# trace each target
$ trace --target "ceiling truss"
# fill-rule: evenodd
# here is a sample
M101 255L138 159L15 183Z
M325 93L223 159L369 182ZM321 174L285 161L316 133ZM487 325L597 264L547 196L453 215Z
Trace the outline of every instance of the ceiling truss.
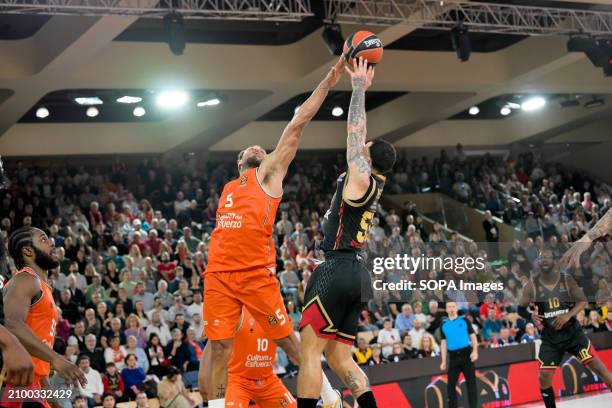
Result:
M180 14L185 18L195 19L199 18L276 21L300 21L304 18L312 15L310 0L161 0L157 1L145 0L0 0L0 13L21 14L80 15L91 16L118 15L160 18L172 11Z
M427 0L326 0L326 17L330 22L377 25L415 24L432 29L451 29L461 20L470 31L534 36L541 35L586 34L597 36L612 35L612 12L587 10L525 6L479 2Z

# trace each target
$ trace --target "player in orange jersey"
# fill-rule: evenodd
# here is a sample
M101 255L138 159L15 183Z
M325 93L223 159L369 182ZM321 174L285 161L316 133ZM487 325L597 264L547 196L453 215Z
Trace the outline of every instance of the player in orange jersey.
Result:
M330 88L338 82L344 70L342 57L301 106L285 129L274 151L269 154L259 146L248 147L239 154L237 162L240 176L226 184L221 195L216 217L217 225L212 234L209 249L209 260L205 274L204 291L204 304L214 306L205 308L203 316L207 335L211 343L212 362L210 366L208 395L214 398L208 402L211 408L223 407L227 377L227 365L232 354L234 332L241 314L242 306L246 307L265 332L269 339L280 345L294 362L299 363L298 341L293 332L280 292L280 286L275 272L276 260L273 236L273 227L277 209L282 197L283 181L289 166L295 155L304 129L320 108Z
M243 313L234 338L235 346L228 367L228 384L225 399L227 406L238 408L248 408L250 400L255 401L259 408L297 408L297 402L281 381L274 373L273 369L276 356L276 344L268 338L263 330L247 310L243 308ZM210 347L206 347L203 362L204 366L210 364Z
M52 350L58 315L51 288L47 282L48 271L59 266L55 252L54 242L42 230L31 227L22 227L11 234L9 241L9 253L19 270L8 282L4 298L4 309L6 326L19 340L31 355L34 366L34 388L50 388L48 376L52 365L56 372L74 386L86 384L85 376L78 367L62 356Z

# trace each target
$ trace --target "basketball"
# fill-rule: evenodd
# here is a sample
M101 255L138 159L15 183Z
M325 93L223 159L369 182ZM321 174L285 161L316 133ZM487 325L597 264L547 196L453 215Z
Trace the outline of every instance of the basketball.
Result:
M383 45L381 41L374 33L367 31L357 31L349 36L344 43L343 54L347 62L352 65L353 59L363 58L363 59L367 60L369 65L376 65L382 60L383 52Z

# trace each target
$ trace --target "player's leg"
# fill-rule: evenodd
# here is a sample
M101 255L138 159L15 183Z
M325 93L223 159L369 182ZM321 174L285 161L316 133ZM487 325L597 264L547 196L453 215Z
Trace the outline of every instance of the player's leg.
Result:
M202 397L203 402L208 402L208 395L207 391L208 387L208 379L210 374L211 354L211 343L208 341L202 353L198 375L198 389Z
M537 358L540 362L539 377L539 381L542 398L546 408L555 408L555 393L552 386L553 382L554 373L563 358L564 350L558 348L554 346L548 341L544 339L541 344Z
M598 356L595 348L584 332L579 331L576 335L574 339L575 344L570 353L584 365L590 369L602 379L610 390L612 390L612 375L605 365Z
M326 358L328 363L332 369L341 379L355 398L361 408L373 408L377 406L375 399L371 390L369 380L363 371L352 358L352 344L336 340L328 343L325 350Z
M607 368L600 358L597 356L592 359L592 361L586 365L589 368L603 380L607 384L608 389L612 391L612 374Z
M227 386L227 366L232 354L235 329L239 320L242 308L242 304L235 298L233 287L237 286L232 274L214 273L205 275L205 282L204 301L205 305L214 305L214 307L205 307L203 312L206 331L210 346L210 363L204 368L200 366L199 377L203 377L208 383L207 394L210 408L225 407L224 399ZM208 368L205 372L201 371Z
M311 325L307 325L301 329L300 360L300 368L298 374L298 382L297 391L299 408L315 408L318 401L323 381L323 373L321 365L321 356L326 346L328 340L317 335Z

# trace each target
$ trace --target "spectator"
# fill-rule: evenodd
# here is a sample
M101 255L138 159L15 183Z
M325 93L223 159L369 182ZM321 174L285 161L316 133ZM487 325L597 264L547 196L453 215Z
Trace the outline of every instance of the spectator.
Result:
M134 304L139 301L142 301L144 311L148 311L152 309L154 304L154 296L151 292L146 292L146 287L144 281L139 281L136 286L135 290L135 294L133 295L131 300Z
M291 301L290 300L287 304L287 313L291 320L293 324L294 331L298 331L299 324L301 319L301 314L297 309L296 311L295 303Z
M125 348L127 354L134 354L138 361L138 366L143 369L144 372L147 373L149 369L149 361L145 352L143 348L139 347L138 342L136 336L131 335L127 337L127 345Z
M137 341L137 345L139 348L143 348L146 346L147 340L146 330L140 326L140 320L137 315L131 314L126 320L125 324L126 328L124 332L124 335L126 339L130 336L134 336Z
M483 325L482 335L484 340L488 342L492 341L494 337L496 337L500 332L502 328L502 324L500 320L496 316L496 311L494 308L490 308L488 312L488 317L484 320Z
M382 354L382 348L380 344L377 343L372 346L372 356L369 362L369 365L376 365L388 363L388 361Z
M410 334L412 341L413 347L418 348L420 347L421 341L422 338L425 333L425 329L421 326L421 321L416 319L413 323L413 327L408 333Z
M413 305L414 314L415 318L421 322L421 327L426 328L427 328L428 321L427 316L423 313L422 306L422 302L420 301L415 301Z
M407 303L402 305L401 312L402 313L398 314L395 320L395 328L401 333L407 332L411 330L413 326L413 323L415 319L415 315L413 313L412 306Z
M77 365L84 374L87 381L84 387L79 384L79 393L86 398L88 407L92 408L102 403L102 396L104 392L104 388L101 377L99 372L91 367L89 357L82 355L77 359Z
M80 349L80 356L84 356L88 357L90 362L90 366L95 370L100 373L104 372L106 367L106 363L103 350L96 347L97 337L93 334L86 334L84 342L84 347Z
M147 347L147 355L150 365L148 372L161 378L166 374L167 370L168 362L165 357L164 350L160 341L159 337L156 333L152 333L149 337L149 341Z
M525 333L522 335L520 343L532 343L540 339L540 336L537 332L533 323L527 323L525 327Z
M118 370L122 370L125 366L124 361L127 354L125 349L120 343L120 337L116 336L110 338L109 345L106 349L104 354L107 364L113 362Z
M289 295L293 297L294 304L299 301L298 296L298 287L300 283L300 280L294 268L294 262L287 260L284 264L285 270L279 274L279 278L281 285L281 292L285 295Z
M515 343L514 338L510 335L510 331L508 328L502 327L500 330L499 334L499 338L497 341L498 346L507 346L512 345Z
M113 394L105 394L103 397L103 399L102 408L116 408L116 400Z
M136 396L136 408L149 408L148 399L146 393L141 391Z
M165 323L161 318L161 314L159 310L153 310L151 316L151 321L149 325L146 330L146 336L151 337L151 335L155 334L159 337L162 347L165 347L171 339L171 335L169 329Z
M190 350L188 344L183 341L183 332L179 329L172 329L172 341L167 344L165 351L165 355L174 367L178 368L182 372L186 372L189 365L195 357Z
M418 349L413 346L411 335L407 333L403 336L402 341L402 346L403 352L406 357L406 359L410 359L417 358L418 356Z
M427 331L433 335L441 325L445 314L443 311L439 310L439 306L437 301L431 300L429 303L429 312L427 316L427 320L428 326Z
M393 344L401 340L400 335L398 330L393 328L393 321L389 318L385 318L383 322L383 329L379 332L377 342L382 348L382 353L385 358L392 353L393 349Z
M430 357L434 357L439 355L439 349L432 335L428 333L424 333L421 338L419 346L418 357L421 358Z
M168 408L190 408L194 406L195 402L190 397L183 383L180 370L174 367L168 369L168 373L157 386L157 392L161 407Z
M398 342L393 345L392 353L388 357L389 362L398 362L404 360L406 360L408 357L404 354L402 344Z
M368 365L372 357L373 353L372 349L368 345L366 339L362 337L358 337L358 346L353 353L353 358L357 364L362 365Z
M138 392L139 388L143 383L146 378L146 375L143 369L138 364L138 358L133 354L128 354L125 359L125 368L122 369L121 374L125 388L126 395L129 400L133 400Z

